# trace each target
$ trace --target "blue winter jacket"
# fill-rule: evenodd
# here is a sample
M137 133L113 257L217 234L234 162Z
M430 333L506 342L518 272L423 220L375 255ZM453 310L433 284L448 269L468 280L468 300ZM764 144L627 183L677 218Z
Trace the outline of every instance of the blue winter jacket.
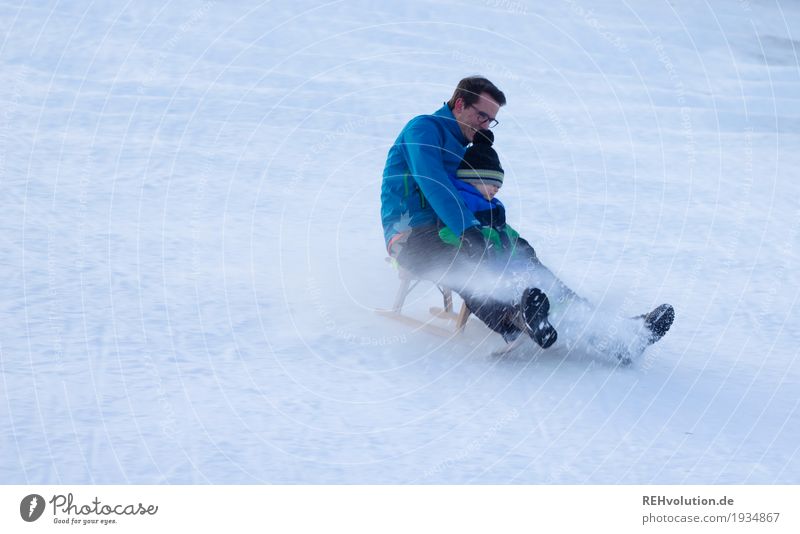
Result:
M452 183L469 141L463 135L449 107L445 104L432 115L424 115L413 118L404 128L389 151L383 175L381 198L381 215L386 245L399 232L418 226L435 224L440 221L457 235L461 235L466 228L479 225L478 221L467 207Z
M506 222L505 208L501 201L495 196L492 200L488 200L472 185L462 180L454 179L453 182L454 186L459 193L468 210L473 213L478 222L481 227L489 227L501 230L505 228Z

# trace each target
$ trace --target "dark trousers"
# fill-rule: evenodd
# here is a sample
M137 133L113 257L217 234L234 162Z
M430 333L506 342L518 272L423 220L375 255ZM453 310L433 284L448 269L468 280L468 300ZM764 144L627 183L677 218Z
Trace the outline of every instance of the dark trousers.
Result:
M505 271L495 258L486 257L479 261L473 260L457 247L445 243L439 238L437 226L426 226L413 228L397 257L398 263L417 277L428 280L454 291L460 295L472 313L494 331L506 337L520 331L514 320L519 307L507 287L509 282L504 276ZM526 248L519 247L530 261L537 261L532 247L525 242Z

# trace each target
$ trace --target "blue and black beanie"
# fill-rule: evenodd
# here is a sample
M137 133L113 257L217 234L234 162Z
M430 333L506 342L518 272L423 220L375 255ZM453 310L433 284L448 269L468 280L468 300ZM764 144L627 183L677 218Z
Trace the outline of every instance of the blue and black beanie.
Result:
M457 178L473 185L483 183L496 186L500 188L503 184L504 172L500 164L497 153L492 147L494 136L492 131L485 129L476 131L473 139L473 143L467 150L457 170Z

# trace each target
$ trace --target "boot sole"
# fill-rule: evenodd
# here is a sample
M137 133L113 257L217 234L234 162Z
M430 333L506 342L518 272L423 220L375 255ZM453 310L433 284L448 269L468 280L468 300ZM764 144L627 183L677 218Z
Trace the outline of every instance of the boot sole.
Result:
M522 313L526 326L526 332L537 344L546 349L553 345L557 339L557 333L555 329L548 321L548 316L550 305L546 294L537 288L529 288L524 291L522 302Z

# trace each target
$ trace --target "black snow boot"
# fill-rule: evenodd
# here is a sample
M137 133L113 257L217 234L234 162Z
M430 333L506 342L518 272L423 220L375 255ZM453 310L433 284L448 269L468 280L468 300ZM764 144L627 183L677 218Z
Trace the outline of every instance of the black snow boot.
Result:
M529 288L524 291L521 302L521 311L526 326L526 330L530 337L539 345L545 349L553 345L557 339L557 333L555 329L548 321L548 316L550 305L547 296L539 288Z
M653 344L664 336L670 328L674 320L675 316L674 308L668 304L662 304L647 314L640 316L644 321L645 325L650 330L650 335L648 340L649 344Z

